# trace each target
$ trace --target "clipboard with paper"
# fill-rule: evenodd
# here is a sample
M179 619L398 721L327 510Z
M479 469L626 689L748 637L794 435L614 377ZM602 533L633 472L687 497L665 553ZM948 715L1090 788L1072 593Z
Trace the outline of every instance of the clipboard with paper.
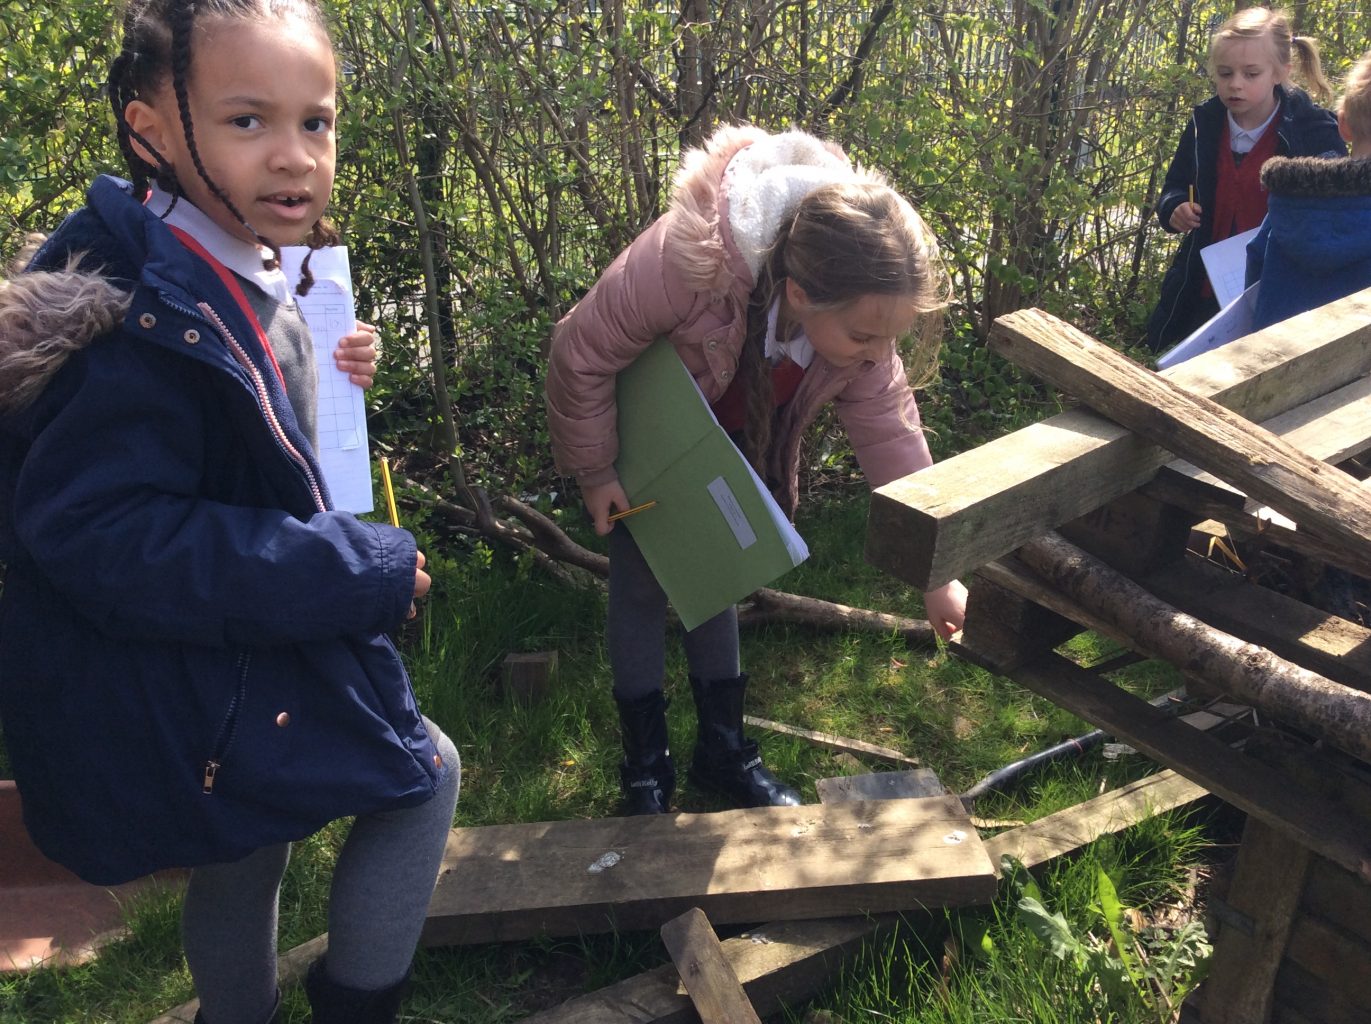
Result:
M623 520L686 629L694 628L807 559L808 547L714 416L699 389L668 341L659 338L617 377L619 455L615 469L633 506L655 500L656 506Z

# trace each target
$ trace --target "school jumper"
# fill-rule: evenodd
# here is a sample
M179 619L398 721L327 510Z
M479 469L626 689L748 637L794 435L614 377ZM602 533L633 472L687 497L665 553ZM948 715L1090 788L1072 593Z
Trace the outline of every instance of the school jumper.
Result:
M1262 180L1270 195L1267 218L1247 249L1247 284L1261 281L1254 313L1255 330L1371 286L1371 158L1351 159L1275 158L1263 167Z
M615 377L657 337L667 337L710 403L717 406L733 382L746 334L748 303L766 254L786 217L805 194L827 183L862 180L839 149L800 132L770 135L753 127L726 127L683 157L671 204L663 215L623 251L554 331L547 381L547 406L556 464L585 488L614 481L617 452ZM806 426L832 401L869 483L875 488L932 463L902 362L893 348L885 358L845 367L834 366L816 353L778 414L765 473L783 510L792 515L797 502L800 447ZM628 533L617 527L611 534L609 644L625 752L619 771L629 813L660 813L668 808L676 775L668 750L662 688L664 597ZM743 805L798 804L798 794L772 777L741 726L746 676L738 673L736 609L729 609L684 636L699 727L690 777Z
M1214 217L1218 180L1219 146L1228 144L1228 112L1221 99L1216 95L1193 109L1166 176L1155 213L1165 231L1175 234L1169 223L1177 206L1188 201L1191 184L1202 211L1200 227L1185 234L1161 285L1160 297L1147 325L1147 345L1155 352L1182 339L1200 325L1217 308L1212 299L1205 301L1204 290L1207 277L1199 251L1214 240ZM1314 104L1302 89L1277 85L1274 92L1280 105L1275 124L1275 153L1279 156L1343 156L1346 152L1333 113Z
M9 567L0 606L0 721L24 803L26 826L43 852L95 884L114 884L160 868L236 860L259 848L303 838L338 817L417 805L432 797L445 770L417 709L407 675L385 631L404 621L414 590L415 543L409 533L331 510L321 473L254 327L213 269L186 249L117 179L102 176L90 188L86 206L65 221L28 268L0 288L0 355L14 369L0 387L0 557Z

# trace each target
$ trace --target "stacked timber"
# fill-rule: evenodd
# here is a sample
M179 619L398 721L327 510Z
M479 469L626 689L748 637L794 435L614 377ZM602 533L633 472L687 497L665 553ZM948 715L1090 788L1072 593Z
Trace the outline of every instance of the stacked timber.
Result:
M1026 310L997 320L990 343L999 353L1089 406L1063 413L880 489L873 501L866 554L876 565L925 590L961 576L970 584L966 629L955 648L960 654L1051 699L1247 812L1249 820L1230 903L1216 946L1215 975L1193 1019L1209 1024L1243 1021L1371 1021L1371 991L1353 973L1309 1008L1309 992L1337 977L1334 961L1366 965L1366 930L1327 918L1330 889L1363 921L1371 916L1371 799L1349 799L1357 787L1328 784L1346 773L1293 770L1297 759L1259 755L1285 743L1366 775L1371 743L1371 630L1262 586L1189 552L1192 529L1203 520L1217 521L1237 535L1261 534L1287 552L1361 578L1371 577L1371 489L1337 465L1371 450L1371 290L1365 290L1155 374L1045 312ZM1056 646L1081 630L1093 630L1143 655L1175 664L1193 691L1231 697L1257 709L1265 725L1235 746L1197 729L1055 653ZM1270 526L1256 517L1261 506L1276 510L1290 526Z

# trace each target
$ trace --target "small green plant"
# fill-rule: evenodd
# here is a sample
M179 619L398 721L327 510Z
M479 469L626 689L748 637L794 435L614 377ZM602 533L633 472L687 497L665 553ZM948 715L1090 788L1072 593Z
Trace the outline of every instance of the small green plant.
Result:
M1169 1024L1178 1020L1182 1001L1204 977L1212 950L1202 923L1193 919L1174 931L1137 924L1141 916L1123 904L1113 881L1103 866L1095 866L1095 901L1090 908L1109 933L1106 940L1087 930L1076 931L1062 913L1048 910L1042 891L1027 869L1013 857L1002 857L1002 872L1013 892L1016 917L1057 959L1074 966L1084 987L1098 987L1110 1007L1124 1017L1143 1009L1147 1019ZM986 936L981 938L982 947L991 940Z

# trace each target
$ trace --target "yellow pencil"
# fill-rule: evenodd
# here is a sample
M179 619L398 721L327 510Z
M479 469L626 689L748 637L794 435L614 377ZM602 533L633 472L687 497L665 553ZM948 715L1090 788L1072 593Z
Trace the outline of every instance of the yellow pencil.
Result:
M656 506L657 502L653 499L640 505L616 512L608 516L608 522L614 522L636 513L650 509Z
M388 458L381 455L380 463L382 482L390 522L392 526L399 527L399 519L389 467Z
M1192 206L1195 201L1194 185L1193 184L1189 186L1189 201Z

